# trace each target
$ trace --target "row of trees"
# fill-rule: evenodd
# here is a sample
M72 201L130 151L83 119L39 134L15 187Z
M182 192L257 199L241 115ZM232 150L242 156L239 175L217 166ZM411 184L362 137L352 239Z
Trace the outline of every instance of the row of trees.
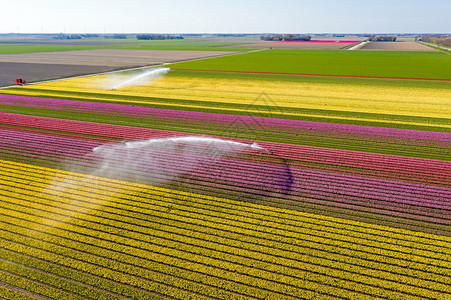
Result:
M100 36L97 34L67 34L61 33L56 36L52 38L57 39L74 39L91 38L95 38Z
M422 36L418 38L417 39L417 40L435 44L440 45L451 47L451 36L449 35L428 35L426 36Z
M384 35L382 36L376 36L372 35L367 39L370 41L396 41L397 37L395 36Z
M265 35L260 37L261 40L270 41L307 41L311 40L311 36L307 35L293 34L285 34L281 35Z
M177 39L183 39L183 37L181 36L168 35L152 34L140 34L136 36L138 40L160 40Z

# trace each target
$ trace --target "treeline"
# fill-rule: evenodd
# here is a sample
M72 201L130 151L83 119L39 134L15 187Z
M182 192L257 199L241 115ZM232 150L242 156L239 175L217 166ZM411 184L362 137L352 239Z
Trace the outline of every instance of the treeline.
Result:
M418 37L417 40L426 42L439 45L448 46L448 47L451 46L451 36L449 35L429 35L425 36Z
M113 39L127 39L127 35L123 34L112 34L114 35L110 37Z
M385 36L386 35L380 36L376 36L372 35L367 39L370 41L396 41L397 37L395 36L387 36L389 35Z
M75 39L90 38L94 38L99 37L99 34L67 34L61 33L56 36L52 38L57 39Z
M181 36L168 35L150 34L140 34L136 36L138 40L164 40L179 39L183 39L183 37Z
M266 35L260 36L261 41L262 40L269 41L309 41L311 40L311 36L307 35L291 34L285 34L283 35Z

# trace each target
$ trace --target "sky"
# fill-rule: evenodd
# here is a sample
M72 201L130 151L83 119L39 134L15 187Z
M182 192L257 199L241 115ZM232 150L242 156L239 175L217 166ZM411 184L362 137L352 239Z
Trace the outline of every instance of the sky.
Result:
M451 33L451 1L447 0L283 0L161 0L23 0L19 1L0 0L0 33L175 33Z

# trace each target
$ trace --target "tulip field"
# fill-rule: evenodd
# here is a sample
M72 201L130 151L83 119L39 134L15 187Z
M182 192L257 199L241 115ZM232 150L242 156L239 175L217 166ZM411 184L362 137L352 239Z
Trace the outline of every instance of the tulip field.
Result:
M433 81L431 68L424 77L417 73L410 79L393 79L397 74L386 74L385 78L339 77L203 70L208 63L202 60L172 65L168 74L154 81L113 90L104 87L111 73L81 77L0 90L0 299L428 299L451 299L451 85L444 71ZM151 153L127 151L150 140L161 143L183 137L194 140L225 141L243 148L206 150L203 143L185 143L172 147L152 148ZM220 63L228 57L211 59Z

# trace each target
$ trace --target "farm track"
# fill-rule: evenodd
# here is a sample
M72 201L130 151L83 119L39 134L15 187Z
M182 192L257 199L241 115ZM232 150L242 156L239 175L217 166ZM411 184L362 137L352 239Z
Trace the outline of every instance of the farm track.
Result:
M102 200L102 194L98 194L93 190L89 192L91 201L86 198L80 198L81 195L88 195L86 192L78 191L78 196L74 193L65 194L58 197L60 204L54 202L54 200L44 200L49 197L46 195L46 193L42 194L42 188L46 186L42 185L41 187L26 186L15 185L15 188L12 190L12 193L3 194L5 193L5 191L0 192L5 196L8 195L6 199L14 199L14 200L7 201L7 204L3 195L1 203L2 208L9 208L7 211L14 211L15 219L8 218L7 219L1 218L9 223L19 222L18 218L22 220L20 222L31 222L34 223L33 228L34 230L38 230L38 225L40 229L42 225L42 221L39 221L39 219L50 214L56 214L54 221L58 224L58 216L61 216L63 221L70 219L72 225L74 222L78 225L73 230L69 235L71 238L76 238L70 242L70 245L73 245L74 243L80 243L75 241L83 241L83 237L77 238L74 235L79 235L78 232L85 232L85 229L82 228L89 228L89 230L104 230L104 234L100 236L104 236L107 240L111 238L112 228L108 229L108 226L114 226L115 230L119 230L122 231L125 226L117 222L122 222L118 220L124 220L124 222L127 222L126 229L129 225L132 229L132 232L126 233L117 233L122 236L123 239L130 238L131 236L136 236L140 238L138 240L141 243L145 241L148 243L154 241L152 237L149 242L149 237L145 238L150 228L154 229L155 224L154 221L148 221L148 219L151 216L155 217L158 214L163 213L163 215L170 219L174 218L174 220L186 220L185 226L195 223L205 224L201 226L213 226L208 231L206 228L198 230L199 233L212 231L217 233L214 234L217 235L222 229L222 235L229 233L235 233L235 234L231 234L238 238L242 239L243 237L251 238L254 236L253 240L258 243L262 243L261 234L276 234L278 238L274 239L276 236L268 239L272 243L279 241L278 243L284 241L290 245L287 249L296 252L302 250L301 249L292 248L296 244L297 245L300 238L302 240L303 238L307 244L313 242L311 249L322 249L323 247L330 248L331 246L326 246L328 243L337 244L330 249L338 249L336 248L337 245L342 245L340 247L345 247L349 250L343 253L352 253L354 246L351 246L352 243L357 243L356 246L359 245L358 248L367 249L369 253L374 253L374 251L381 251L396 261L397 256L403 257L403 259L412 259L415 265L426 259L432 268L435 268L433 266L439 267L437 268L438 282L442 282L443 279L440 279L440 275L444 271L439 268L442 266L443 261L438 260L434 264L433 257L440 257L442 259L442 255L436 256L437 254L434 255L433 252L423 252L429 249L428 251L439 251L437 253L441 253L445 248L437 248L437 241L426 248L425 246L419 246L418 241L416 243L412 244L409 243L410 247L417 245L419 246L418 250L413 250L413 248L406 253L410 253L414 255L421 255L419 257L406 256L396 251L401 251L399 249L398 243L388 246L389 244L384 245L383 239L377 238L372 242L369 241L376 237L373 236L374 233L369 236L365 236L364 231L362 233L359 233L364 228L354 225L354 228L358 230L355 234L357 235L354 237L354 234L348 235L353 232L349 232L347 228L346 221L344 224L343 230L345 230L340 238L340 235L335 235L342 230L340 230L337 232L336 225L331 226L328 230L331 230L331 233L325 233L329 231L324 232L320 234L315 234L315 231L312 231L315 226L318 228L317 230L324 230L325 228L321 226L314 225L317 221L315 219L312 219L313 223L309 224L308 220L305 220L307 223L303 222L299 224L296 222L296 214L293 215L293 221L291 221L293 224L291 227L286 222L278 218L273 221L270 221L263 215L260 218L264 219L269 223L266 225L265 222L255 220L257 221L254 225L248 224L246 226L245 223L239 226L240 222L245 222L247 223L256 217L250 217L249 212L242 212L243 217L229 215L231 212L222 212L226 214L224 216L218 215L218 212L209 212L204 209L199 210L191 207L190 202L187 202L188 198L185 198L181 205L189 205L186 208L180 207L174 203L173 200L180 199L178 197L172 198L172 196L168 195L161 198L153 193L149 193L147 198L131 196L130 192L114 191L111 192L112 195L117 195L112 197L113 201L118 201L124 204L117 207L116 214L114 216L108 216L108 213L100 212L98 208L100 204L100 210L105 210L110 211L111 214L111 208L108 207L113 203L106 204L106 207L101 204L106 203ZM365 287L364 290L373 291L371 293L375 293L374 295L388 295L386 293L392 293L394 291L386 290L383 288L384 285ZM155 205L158 205L155 208L148 207L148 209L151 209L146 217L146 214L143 214L143 209L149 204L146 202L153 198L148 198L148 197L153 197L156 202ZM352 286L362 284L362 282L368 282L368 280L361 279L364 281L354 282L347 278L347 285L349 285L351 290L354 290ZM250 276L252 273L248 274L244 270L248 270L243 266L238 269L244 268L243 271L238 271L238 274L242 274L240 276ZM294 293L295 290L292 290L294 287L289 284L285 286L284 291L290 290ZM166 233L162 233L161 236L170 235L171 232L175 232L175 229L168 229ZM213 259L212 261L205 258L199 259L204 265L206 261L211 261L212 264L215 261L220 262ZM338 274L345 277L347 273L340 270L340 268L337 269ZM124 247L128 244L116 239L114 240L116 244L121 243ZM143 248L142 251L146 250L143 255L155 249L153 246L151 249ZM127 217L119 217L124 214L128 215L130 212L127 211L131 210L135 212ZM410 294L410 288L405 285L403 285L405 288L409 288L402 293L408 293L406 295ZM239 209L240 205L245 207L251 205L251 204L240 203L237 208ZM287 247L273 245L275 249L283 249ZM330 290L318 282L314 284L320 284L322 290ZM224 263L224 259L227 260L223 255L218 254L221 258L222 264ZM274 286L275 282L272 284L268 292L277 288ZM114 249L119 246L109 246L103 249ZM27 177L27 174L22 175L23 180L31 180ZM172 210L170 212L167 212L168 204L172 206ZM262 212L258 209L253 209L257 215ZM87 191L90 189L89 184L81 184L86 187ZM241 258L233 263L242 263L243 259ZM231 241L227 241L223 243L224 245L230 245ZM41 174L46 175L46 172L49 172L41 169ZM190 194L186 194L186 197L189 197L190 201L195 200L191 198ZM135 201L140 201L133 204L133 200L126 200L126 199L137 199ZM267 230L265 226L275 226L273 229L268 228ZM241 236L240 233L246 232L246 231L250 233ZM425 278L431 278L430 274L425 274ZM421 289L415 288L416 291L414 293L419 293ZM249 230L257 230L253 235ZM341 258L341 261L350 260L343 257ZM179 241L180 238L174 237L174 241ZM158 253L168 253L159 251L153 254L158 255ZM311 270L311 267L307 267L304 271ZM280 278L281 281L284 277L281 275L276 277ZM49 230L42 231L50 235ZM99 237L100 232L92 236ZM429 286L427 292L431 293L429 284L426 285ZM132 224L140 224L139 228ZM62 237L67 237L68 235L63 233ZM330 257L328 253L322 257ZM329 261L329 271L331 267L330 265L331 263L336 264ZM393 288L394 281L389 284ZM55 226L52 232L60 226ZM383 234L388 239L390 235ZM408 241L410 238L408 236L404 236ZM251 247L244 247L242 249L250 249ZM195 218L190 220L196 220L196 221L189 221L190 219L185 218ZM132 220L127 218L132 218L133 222L131 222L126 220ZM89 223L94 222L95 225L89 225ZM40 238L48 239L48 237L41 237L39 234ZM137 206L136 209L132 208L139 204L139 208ZM163 221L163 224L168 224L167 221ZM320 244L315 244L316 239ZM309 283L310 288L314 283ZM235 209L233 211L235 215L237 212ZM192 253L189 256L190 259L192 259ZM191 261L191 263L198 263L196 261ZM359 288L354 292L361 291ZM8 202L12 201L14 203L8 204ZM133 231L139 230L131 235ZM372 255L371 257L376 258L377 256ZM108 188L106 190L111 191L111 188ZM215 208L216 205L213 205L211 208ZM224 220L225 216L229 221ZM180 226L181 223L177 223L177 226ZM283 281L280 284L286 285ZM33 173L37 173L38 168ZM180 247L176 247L174 249L180 249ZM201 251L196 247L196 251ZM136 248L133 253L137 253ZM351 268L355 271L356 267ZM20 196L22 194L28 197ZM318 266L315 267L316 270L318 270ZM360 268L361 270L365 270L365 268ZM305 237L301 238L300 234ZM296 266L298 266L301 264L297 263ZM249 281L241 281L240 282L249 282ZM304 224L300 228L299 225ZM359 242L362 237L364 239ZM198 239L193 240L199 242ZM230 249L228 251L235 252ZM295 272L299 274L299 270ZM258 275L263 276L264 273ZM214 222L210 225L209 222ZM258 227L255 227L258 224L260 225ZM276 260L280 262L281 260L279 259ZM439 283L434 283L435 286ZM116 185L118 187L117 183L112 185ZM144 203L142 200L146 199ZM304 229L302 227L308 226ZM24 234L23 231L19 233ZM228 258L230 259L230 252ZM305 278L312 278L311 276ZM334 289L330 291L337 291ZM289 292L287 296L291 295ZM124 187L121 185L121 189ZM43 227L49 227L49 225ZM259 235L257 232L261 232ZM333 235L327 238L331 234ZM378 250L379 247L383 247ZM259 254L259 258L262 254ZM183 260L183 257L179 258ZM420 266L418 270L421 270ZM284 274L288 274L285 271ZM336 294L335 296L341 296ZM46 191L51 193L51 191ZM449 242L448 247L450 247ZM250 265L255 264L255 262ZM277 267L278 270L280 266ZM239 272L244 272L243 274ZM114 204L115 207L117 204ZM94 215L91 215L92 212ZM139 218L141 221L138 221ZM336 242L333 242L336 239ZM301 248L306 246L304 245ZM210 265L211 268L213 265ZM314 275L313 278L316 278Z

